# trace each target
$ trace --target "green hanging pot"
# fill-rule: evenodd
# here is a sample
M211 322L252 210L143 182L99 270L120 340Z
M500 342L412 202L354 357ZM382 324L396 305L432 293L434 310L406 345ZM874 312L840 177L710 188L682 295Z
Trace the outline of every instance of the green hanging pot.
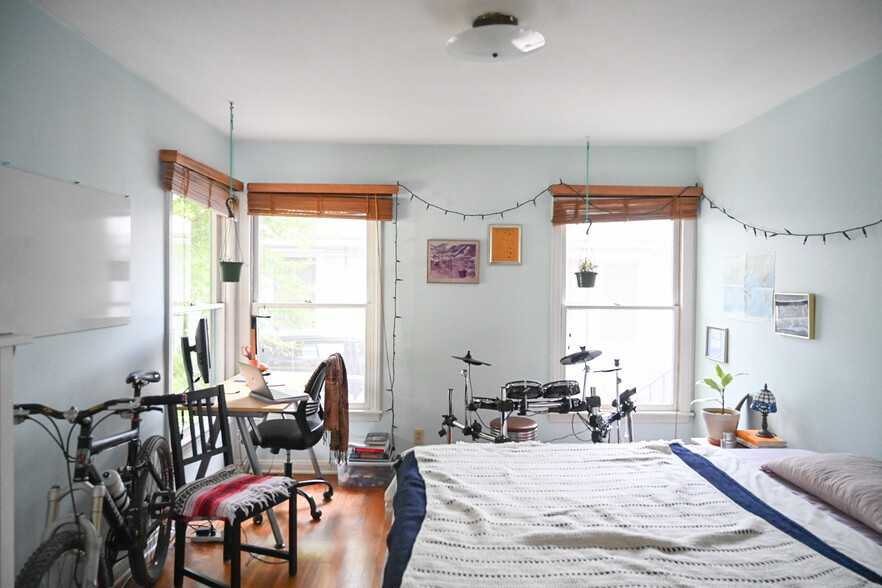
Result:
M220 266L221 278L223 282L239 282L240 279L243 262L239 261L220 261Z
M583 288L591 288L595 286L596 276L597 278L597 272L587 271L582 272L576 272L577 282L578 287Z

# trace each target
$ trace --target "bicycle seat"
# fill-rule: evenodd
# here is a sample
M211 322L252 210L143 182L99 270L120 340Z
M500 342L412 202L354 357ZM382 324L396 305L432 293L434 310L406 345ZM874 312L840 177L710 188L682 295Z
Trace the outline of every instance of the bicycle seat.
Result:
M160 375L158 371L144 370L136 371L129 374L126 379L126 384L134 384L139 387L149 383L154 383L160 381Z

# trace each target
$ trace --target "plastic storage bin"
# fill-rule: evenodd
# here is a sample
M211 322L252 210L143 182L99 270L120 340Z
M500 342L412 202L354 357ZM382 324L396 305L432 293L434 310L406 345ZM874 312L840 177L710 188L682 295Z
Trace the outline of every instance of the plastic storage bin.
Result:
M345 486L376 487L383 487L388 485L394 477L395 471L392 461L362 462L348 461L350 462L338 464L338 484Z

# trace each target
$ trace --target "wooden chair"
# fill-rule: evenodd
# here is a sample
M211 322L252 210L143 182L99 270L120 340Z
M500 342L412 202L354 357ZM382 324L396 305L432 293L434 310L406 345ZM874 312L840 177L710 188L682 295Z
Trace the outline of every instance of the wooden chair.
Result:
M230 587L241 586L241 551L277 558L288 562L289 576L297 575L296 495L297 481L285 476L257 476L241 472L235 464L223 386L188 392L186 405L176 410L169 406L168 419L177 491L172 517L175 522L175 545L174 586L180 587L185 576L215 588L226 587L222 582L185 566L185 557L188 525L191 521L224 520L223 559L230 562ZM241 523L258 514L288 500L288 549L276 549L241 543ZM185 467L187 472L195 471L191 482L185 484ZM189 442L185 451L182 431L189 431ZM208 474L208 469L220 467L219 471Z

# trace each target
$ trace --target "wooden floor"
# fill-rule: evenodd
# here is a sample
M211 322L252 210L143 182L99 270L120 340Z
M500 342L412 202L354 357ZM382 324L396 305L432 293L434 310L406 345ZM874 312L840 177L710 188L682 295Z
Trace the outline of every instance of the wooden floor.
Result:
M315 499L323 514L320 520L315 522L311 519L307 502L301 497L298 501L298 574L294 577L287 576L287 566L271 559L266 562L255 559L249 554L242 555L242 585L262 588L293 587L302 588L375 588L381 586L386 537L390 523L385 517L383 496L386 488L367 488L339 486L335 476L327 476L334 487L333 499L324 503L320 485L306 489ZM218 543L188 543L187 565L228 582L229 566L222 561L222 546ZM254 525L250 521L242 526L247 542L270 546L274 544L269 523ZM173 550L171 548L164 572L156 588L173 587ZM287 534L287 506L279 506L276 512L283 534ZM199 586L194 581L185 578L184 587Z

